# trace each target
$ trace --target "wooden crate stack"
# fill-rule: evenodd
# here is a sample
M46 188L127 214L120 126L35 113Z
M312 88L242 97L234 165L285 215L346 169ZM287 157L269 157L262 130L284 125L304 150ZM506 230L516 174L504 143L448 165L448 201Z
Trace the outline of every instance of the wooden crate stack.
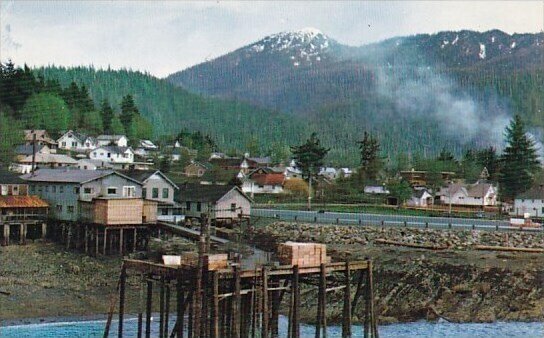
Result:
M278 257L282 265L298 265L299 267L306 266L318 266L323 263L329 263L331 258L326 255L326 244L311 243L285 242L279 245L278 250Z
M228 268L228 254L209 254L204 256L204 266L210 271L219 270ZM186 252L181 255L181 265L185 266L194 267L198 266L198 253L194 252Z

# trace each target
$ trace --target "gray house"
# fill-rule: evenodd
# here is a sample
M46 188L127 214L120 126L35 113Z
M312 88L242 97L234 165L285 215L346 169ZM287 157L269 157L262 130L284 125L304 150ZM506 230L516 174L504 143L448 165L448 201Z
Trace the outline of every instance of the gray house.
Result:
M250 214L252 201L239 187L232 185L219 185L197 184L184 184L180 188L178 200L181 204L187 217L200 217L202 213L209 213L210 218L217 220L233 220L242 217L247 218Z
M50 213L55 219L63 221L75 221L82 220L106 225L125 224L142 224L142 218L153 219L154 215L144 215L146 208L142 199L142 184L135 179L111 170L86 170L67 168L60 169L40 169L35 172L21 176L29 183L29 193L38 195L50 204Z
M175 191L179 190L178 186L159 170L132 170L128 171L121 171L119 172L141 183L142 185L142 199L151 200L158 202L157 207L157 215L159 220L173 220L175 216L181 216L181 205L174 200Z

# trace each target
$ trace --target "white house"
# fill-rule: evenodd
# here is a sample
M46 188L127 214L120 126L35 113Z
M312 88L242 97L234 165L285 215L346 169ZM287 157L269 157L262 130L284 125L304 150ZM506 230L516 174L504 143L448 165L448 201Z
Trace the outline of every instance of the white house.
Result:
M497 203L497 188L491 184L478 182L476 184L467 186L458 183L452 184L441 189L439 193L441 203L447 205L482 206L495 206Z
M386 188L385 186L375 185L376 186L370 185L368 185L364 187L364 193L371 194L388 194L390 193Z
M339 177L348 178L352 176L353 172L353 170L349 168L340 168L338 171L338 173Z
M283 172L276 172L268 168L261 168L255 170L242 179L242 190L244 193L248 193L252 195L256 194L267 193L274 194L283 193L283 186L285 181L285 177Z
M419 190L415 190L411 198L407 201L407 205L409 206L418 207L425 207L433 205L433 196L425 189L421 189Z
M86 151L94 149L98 146L97 140L93 137L70 130L64 134L57 140L58 148L67 150L76 151Z
M113 163L130 164L134 162L134 153L130 147L108 146L101 146L91 151L90 155L90 159Z
M543 217L544 213L544 184L540 184L531 188L530 190L516 197L514 201L514 205L511 211L511 215L522 216L527 213L532 217Z
M335 180L338 176L338 170L332 167L322 167L319 172L318 175L328 178L330 180Z
M122 135L101 135L97 137L98 146L105 146L114 145L120 147L127 147L128 145L128 139L126 136Z
M81 159L77 161L77 166L79 169L88 170L109 169L113 169L113 165L109 162L100 160L96 160L85 158L87 159Z

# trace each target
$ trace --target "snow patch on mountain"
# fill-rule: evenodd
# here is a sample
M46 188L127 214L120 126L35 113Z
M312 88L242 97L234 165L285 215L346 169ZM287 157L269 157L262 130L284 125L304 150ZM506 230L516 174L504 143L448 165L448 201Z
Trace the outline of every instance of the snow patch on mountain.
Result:
M480 50L478 55L480 59L485 59L486 57L486 48L485 44L480 43L479 46L480 44Z
M293 66L297 67L303 64L311 65L314 62L320 62L328 51L330 47L330 43L329 38L316 28L304 28L297 31L292 31L282 32L268 36L246 48L251 53L247 54L250 58L252 53L278 53L287 54Z

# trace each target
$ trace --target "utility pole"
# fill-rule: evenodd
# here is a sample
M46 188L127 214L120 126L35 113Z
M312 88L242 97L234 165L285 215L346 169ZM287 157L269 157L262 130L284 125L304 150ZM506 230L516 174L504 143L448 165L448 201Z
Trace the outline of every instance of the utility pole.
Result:
M36 157L36 134L34 131L33 135L32 146L32 158L31 173L34 173L35 169Z
M308 198L308 211L311 211L311 207L312 191L312 174L310 173L309 177L309 181Z

